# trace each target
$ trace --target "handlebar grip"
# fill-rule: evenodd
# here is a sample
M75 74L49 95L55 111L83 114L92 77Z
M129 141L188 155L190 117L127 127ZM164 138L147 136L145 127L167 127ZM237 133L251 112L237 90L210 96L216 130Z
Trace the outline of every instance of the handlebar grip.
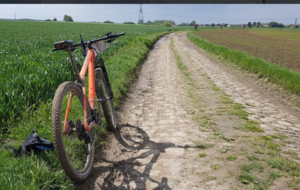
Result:
M121 32L123 33L113 34L115 35L111 35L108 37L116 37L120 36L125 35L125 32Z

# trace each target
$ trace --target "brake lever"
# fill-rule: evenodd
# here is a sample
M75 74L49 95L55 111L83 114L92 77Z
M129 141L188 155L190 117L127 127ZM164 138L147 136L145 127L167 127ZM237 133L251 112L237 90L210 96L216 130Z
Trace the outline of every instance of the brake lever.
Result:
M104 42L109 43L110 43L116 39L110 39Z

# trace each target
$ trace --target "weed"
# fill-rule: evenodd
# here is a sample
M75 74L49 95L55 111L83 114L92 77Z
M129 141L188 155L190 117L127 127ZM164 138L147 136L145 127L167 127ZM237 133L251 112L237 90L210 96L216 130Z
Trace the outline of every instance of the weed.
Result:
M271 158L267 160L267 164L272 168L276 168L282 171L284 171L288 172L291 176L295 176L300 177L300 167L299 163L296 162L291 160L287 160L283 158Z
M285 139L288 137L284 134L278 133L279 134L274 134L270 136L274 138L277 139Z
M208 155L205 153L201 153L200 152L199 157L206 157Z
M218 170L220 167L220 165L213 165L210 167L214 170Z
M219 88L215 86L214 85L212 89L214 90L212 91L220 91L220 88Z
M223 133L217 132L214 133L214 134L217 138L222 139L227 141L231 141L232 139L226 137Z
M249 120L250 121L246 121L246 123L244 125L245 129L249 131L256 132L264 132L264 130L260 127L258 125L259 123L255 121Z
M255 155L250 155L252 156L248 156L246 157L250 160L249 161L259 160L259 158Z
M284 151L284 153L292 156L296 158L298 158L298 156L297 152L296 152L293 150L286 150L288 151Z
M220 146L219 152L220 151L222 153L226 153L228 151L233 151L233 149L225 146Z
M221 103L226 104L233 104L233 101L225 94L222 95L218 97L221 99Z
M242 171L244 172L248 172L248 173L255 169L259 169L261 172L264 168L263 165L258 162L251 162L253 163L243 165L242 167Z
M208 181L216 180L218 178L215 176L207 176L206 179Z
M252 173L243 172L242 174L238 176L238 178L242 183L247 184L248 184L254 181L255 179L255 175L251 174Z
M235 156L228 156L226 159L230 161L233 161L237 159L237 157Z
M263 149L258 149L254 151L255 153L260 154L264 154L265 152L265 150Z
M206 143L202 144L197 144L196 147L200 149L206 149L214 146L214 144L207 144L209 143L205 144Z

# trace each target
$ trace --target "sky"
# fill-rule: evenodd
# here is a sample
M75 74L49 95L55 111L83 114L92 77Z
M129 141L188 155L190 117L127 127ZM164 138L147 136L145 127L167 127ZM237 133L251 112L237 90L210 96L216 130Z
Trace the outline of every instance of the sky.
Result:
M297 24L300 23L300 4L214 4L216 5L208 4L143 4L142 6L144 22L156 20L174 20L176 24L181 24L182 22L189 23L194 20L199 24L223 23L234 24L246 24L249 22L256 22L267 23L273 21L285 24L295 24L295 20L298 16ZM116 23L122 23L127 21L131 21L137 23L139 15L140 4L55 4L22 4L0 4L0 18L7 18L14 19L16 14L16 19L26 18L43 20L57 18L58 21L62 21L65 14L71 16L75 22L87 22L91 21L102 22L110 20Z

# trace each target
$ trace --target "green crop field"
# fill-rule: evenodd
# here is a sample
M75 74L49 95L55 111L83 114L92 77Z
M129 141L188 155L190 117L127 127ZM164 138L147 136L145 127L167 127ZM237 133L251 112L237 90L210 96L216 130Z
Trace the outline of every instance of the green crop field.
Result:
M174 27L116 24L82 23L45 22L11 21L0 21L0 112L0 144L2 148L4 144L18 148L30 133L32 129L36 129L41 137L53 142L51 127L51 111L52 99L56 89L62 82L75 80L68 54L62 51L52 52L54 42L65 40L73 40L75 44L80 42L80 33L85 41L103 36L107 32L119 33L123 32L127 33L108 45L107 51L102 54L108 72L115 98L114 105L118 108L121 96L126 93L129 84L136 76L136 72L140 64L145 58L151 47L161 36L172 31L188 29L193 27ZM60 165L55 151L43 152L36 155L17 157L8 150L0 149L0 179L1 189L75 189L76 184L66 176ZM106 140L106 133L103 127L100 131L96 129L99 136L96 146L96 151ZM84 59L77 49L74 53L75 62L79 68Z
M103 36L106 32L111 32L115 33L126 32L126 35L119 38L112 43L108 45L108 49L103 53L103 58L114 57L117 50L125 45L141 40L150 46L152 42L138 37L140 37L160 32L179 29L175 27L170 28L163 26L130 25L116 24L78 23L48 22L5 21L0 21L0 77L0 120L2 124L0 132L6 131L8 127L11 127L9 123L18 119L26 109L38 106L40 101L45 101L52 98L58 85L64 81L69 80L74 80L72 69L68 56L66 52L52 52L53 43L62 40L72 40L76 43L79 43L80 39L79 35L81 34L84 40L89 40ZM78 67L83 61L83 57L78 49L74 54ZM129 64L124 60L119 60L119 64ZM109 64L108 67L115 67L111 69L117 69L118 66Z

